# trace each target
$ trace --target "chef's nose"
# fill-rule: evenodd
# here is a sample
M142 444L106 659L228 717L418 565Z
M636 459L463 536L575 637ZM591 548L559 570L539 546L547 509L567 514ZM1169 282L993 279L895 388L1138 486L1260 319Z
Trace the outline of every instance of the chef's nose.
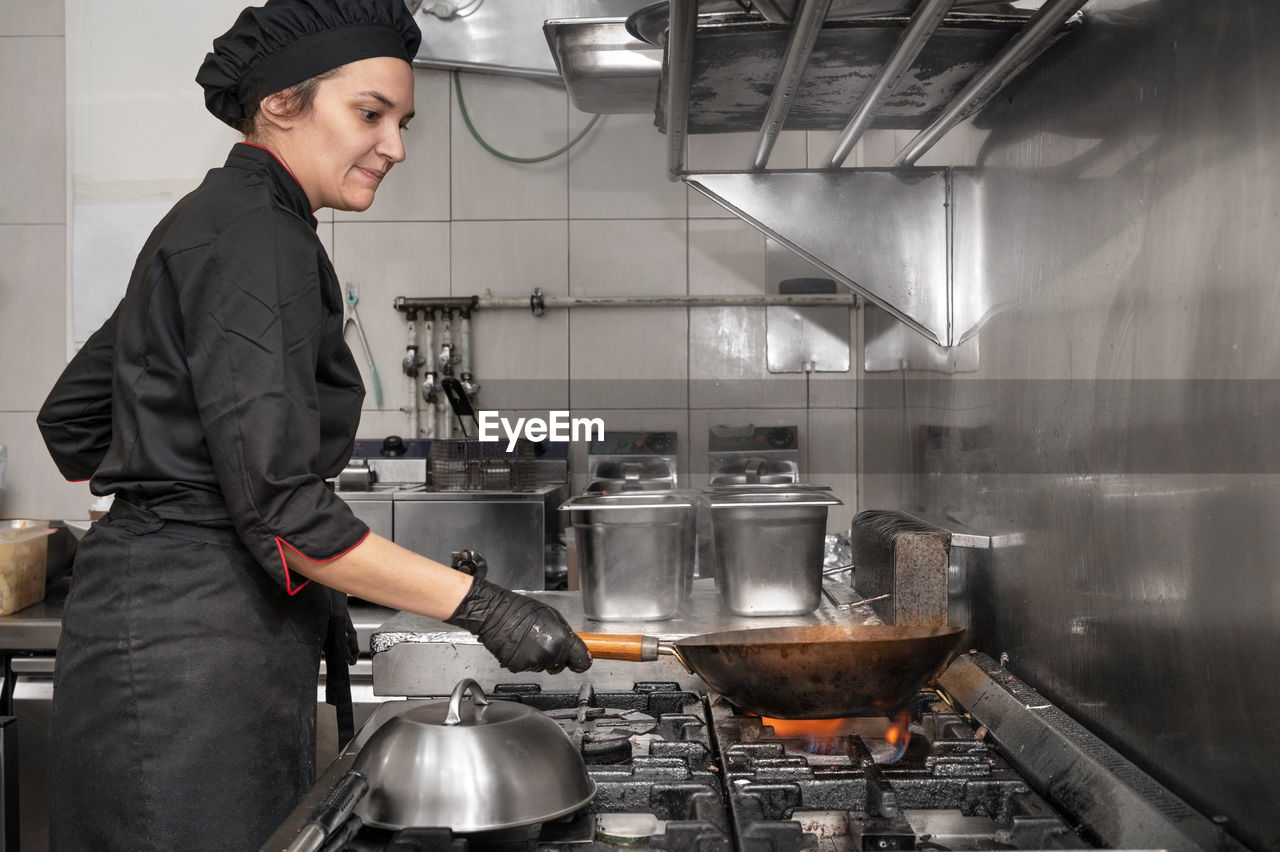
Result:
M403 130L399 126L395 126L384 134L376 149L376 153L389 160L392 164L403 162L406 158L405 148L402 137Z

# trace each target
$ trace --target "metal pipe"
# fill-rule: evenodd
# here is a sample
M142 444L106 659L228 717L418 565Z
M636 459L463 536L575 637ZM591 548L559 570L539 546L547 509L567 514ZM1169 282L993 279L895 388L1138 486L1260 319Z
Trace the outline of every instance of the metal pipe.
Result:
M458 371L459 375L470 372L470 329L468 316L464 314L458 317Z
M449 408L443 394L438 394L433 407L434 409L433 415L436 423L433 437L450 438L452 431L451 418L449 414Z
M545 308L614 308L637 307L728 307L737 306L756 307L779 306L856 306L858 300L853 292L830 294L800 294L676 296L583 297L567 296L544 296L540 304ZM477 308L491 310L514 309L529 309L529 299L518 297L480 297Z
M752 7L768 21L775 24L789 24L792 20L776 0L753 0Z
M459 326L460 350L459 373L463 388L468 397L474 398L479 390L479 386L474 380L472 365L472 338L469 312L465 311L460 315Z
M1002 50L990 64L970 80L969 84L952 100L934 122L915 136L894 158L892 165L896 167L912 165L952 128L982 106L1025 67L1040 46L1065 20L1078 11L1089 0L1048 0L1030 19L1026 25Z
M397 297L393 303L393 308L398 311L442 309L447 310L456 308L464 311L473 310L477 296L470 296L466 297L416 297L408 301L403 297Z
M1215 824L1105 743L987 655L973 652L956 658L937 679L941 688L984 726L1014 768L1036 788L1058 790L1065 812L1096 834L1107 848L1154 848L1192 852L1216 848L1220 836ZM1244 848L1233 842L1232 849Z
M422 437L431 438L435 437L435 427L437 388L437 376L434 359L435 345L435 309L424 311L425 322L423 331L425 350L432 357L427 360L425 376L421 388L422 397L427 406L427 416Z
M953 5L956 0L922 0L892 53L875 80L864 94L863 99L827 154L821 168L840 167L871 123L875 112L895 89Z
M765 117L756 139L756 149L751 168L756 171L764 169L791 107L809 62L817 38L820 33L832 0L800 0L801 7L793 25L781 68L771 94Z
M406 408L409 418L409 435L414 438L419 437L420 421L420 410L417 377L424 360L419 353L416 320L419 312L414 311L407 313L408 337L406 348L406 354L402 363L402 369L408 377L409 400Z
M454 355L452 337L452 312L441 310L440 337L441 341L438 365L440 378L452 376L453 372ZM441 437L449 439L452 435L452 420L448 415L447 406L439 403L438 407L440 414L438 430Z
M538 291L532 300L528 297L507 297L477 296L465 300L469 310L530 310L532 304L535 315L540 315L548 308L601 307L659 307L810 306L857 305L854 293L820 294L721 295L598 297L547 296ZM395 307L400 311L425 310L430 317L435 299L399 296L395 301ZM427 340L426 351L436 352L435 340ZM432 326L427 328L430 335Z
M456 361L452 332L452 313L445 311L441 311L441 324L439 328L440 345L437 357L437 366L441 378L453 375L453 365Z
M693 59L694 61L698 0L670 0L668 32L666 49L667 77L666 129L668 140L668 179L678 180L684 167Z

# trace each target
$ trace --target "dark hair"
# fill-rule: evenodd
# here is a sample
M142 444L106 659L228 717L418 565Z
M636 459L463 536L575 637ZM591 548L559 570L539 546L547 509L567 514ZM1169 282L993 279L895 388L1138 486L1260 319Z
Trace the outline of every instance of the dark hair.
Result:
M290 118L303 115L312 108L321 81L336 75L341 66L324 72L279 92L286 100L285 116ZM261 101L276 92L255 93L250 101L251 111L246 117L236 120L235 129L247 138L251 137L257 129Z

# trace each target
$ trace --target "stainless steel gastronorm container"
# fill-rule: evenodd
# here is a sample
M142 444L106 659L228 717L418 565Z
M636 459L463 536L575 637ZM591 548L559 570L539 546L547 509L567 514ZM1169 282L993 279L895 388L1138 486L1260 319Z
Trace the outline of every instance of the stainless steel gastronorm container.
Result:
M824 541L829 507L843 503L824 489L792 488L786 490L768 489L713 491L708 494L715 545L717 581L724 607L734 614L752 616L798 615L813 612L820 602Z
M570 515L577 544L579 575L584 614L594 620L659 620L675 617L686 606L691 590L695 550L694 497L676 492L642 492L613 494L587 494L573 498L560 508Z

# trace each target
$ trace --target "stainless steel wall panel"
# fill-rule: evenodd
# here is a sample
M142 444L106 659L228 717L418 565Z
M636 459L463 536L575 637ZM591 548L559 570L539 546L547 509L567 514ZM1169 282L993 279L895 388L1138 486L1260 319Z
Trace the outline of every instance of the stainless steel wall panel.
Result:
M972 122L983 141L972 169L955 169L956 228L972 227L975 239L955 239L956 326L976 319L977 362L969 372L949 369L937 346L910 334L897 372L865 373L865 399L878 403L862 413L860 506L949 516L995 538L987 561L973 565L952 614L967 614L971 646L1008 659L1008 668L1202 812L1226 816L1228 831L1256 849L1280 849L1280 766L1273 758L1280 683L1274 676L1273 649L1280 646L1280 584L1275 555L1280 549L1280 337L1274 329L1280 308L1280 117L1280 5L1268 0L1092 0L1082 30L1056 45Z

